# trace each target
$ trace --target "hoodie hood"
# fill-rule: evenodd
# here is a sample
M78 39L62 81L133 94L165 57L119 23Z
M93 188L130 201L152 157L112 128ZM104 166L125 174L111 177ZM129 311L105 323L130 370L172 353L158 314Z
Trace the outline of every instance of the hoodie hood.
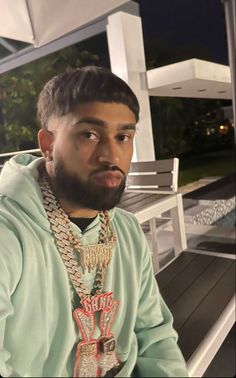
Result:
M16 202L20 207L44 229L50 232L50 225L47 218L47 215L43 206L42 197L38 182L39 175L38 168L40 164L44 161L43 157L39 158L28 154L21 154L15 156L5 163L0 175L0 200L3 201L6 199ZM98 221L97 217L89 226L87 230L93 227ZM113 218L114 214L114 210L110 210L110 218Z
M5 163L0 175L0 198L3 202L6 199L16 202L26 213L36 220L42 227L48 231L50 231L50 226L47 221L47 216L42 203L42 195L37 181L39 176L38 167L45 158L40 158L27 154L21 154L15 156Z

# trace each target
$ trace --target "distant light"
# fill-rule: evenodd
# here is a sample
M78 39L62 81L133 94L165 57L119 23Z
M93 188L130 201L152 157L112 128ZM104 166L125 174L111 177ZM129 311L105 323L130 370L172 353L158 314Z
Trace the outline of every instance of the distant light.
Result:
M221 125L220 124L219 129L220 134L224 135L228 134L229 130L229 126L227 125Z

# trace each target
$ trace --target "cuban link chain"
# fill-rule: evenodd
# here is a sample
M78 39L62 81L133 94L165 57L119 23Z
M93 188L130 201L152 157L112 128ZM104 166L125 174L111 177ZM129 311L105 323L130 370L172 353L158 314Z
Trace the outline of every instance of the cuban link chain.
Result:
M116 240L111 225L108 212L99 212L101 224L101 228L99 240L99 244L86 246L81 245L71 230L70 221L67 215L60 206L53 193L45 173L39 177L39 184L42 194L44 207L54 234L56 243L59 251L68 273L70 279L81 301L82 307L74 310L73 316L80 330L83 340L77 345L76 361L74 371L74 377L96 377L103 376L114 367L116 367L120 364L115 351L115 339L110 330L116 312L119 305L119 301L113 301L112 297L112 293L103 293L103 289L105 270L110 261L112 249ZM78 262L75 257L75 249L81 257L80 262L84 271L87 267L89 271L95 266L97 266L97 271L93 287L91 294L80 276ZM95 315L95 311L101 311L100 322L101 337L97 340L92 337L96 326Z

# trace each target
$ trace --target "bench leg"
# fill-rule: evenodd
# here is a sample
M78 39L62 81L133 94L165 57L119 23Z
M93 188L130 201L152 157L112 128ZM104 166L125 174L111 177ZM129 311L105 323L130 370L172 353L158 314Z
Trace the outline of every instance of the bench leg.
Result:
M159 261L158 246L156 220L155 218L152 218L149 222L151 238L151 243L152 259L154 271L155 275L159 270Z
M173 229L174 239L175 247L174 245L175 253L176 257L179 253L187 248L187 244L185 228L184 219L184 213L183 209L182 194L178 192L177 197L177 205L175 208L171 209L171 214Z

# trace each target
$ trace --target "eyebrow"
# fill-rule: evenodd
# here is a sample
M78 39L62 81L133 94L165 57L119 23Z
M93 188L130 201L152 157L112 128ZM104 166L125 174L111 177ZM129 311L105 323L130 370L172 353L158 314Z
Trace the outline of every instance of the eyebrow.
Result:
M94 126L103 127L107 127L108 125L106 122L98 118L94 117L85 117L83 118L82 118L72 126L75 126L80 125L85 123L90 124ZM122 130L136 130L136 124L132 123L128 123L126 124L120 124L119 127Z

